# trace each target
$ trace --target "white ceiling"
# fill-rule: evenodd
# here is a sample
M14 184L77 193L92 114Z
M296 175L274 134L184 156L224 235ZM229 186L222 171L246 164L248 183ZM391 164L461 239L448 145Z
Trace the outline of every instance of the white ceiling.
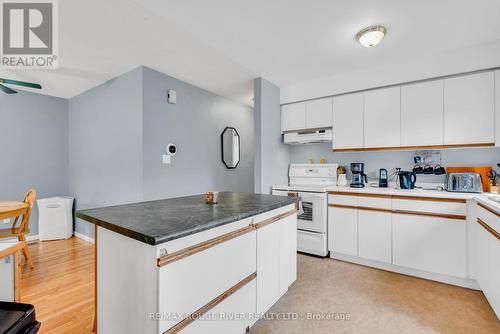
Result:
M376 0L343 1L339 0L144 0L60 0L61 17L60 68L56 70L35 71L31 70L0 71L0 77L40 82L44 88L42 93L67 98L74 96L107 80L140 65L148 66L226 97L248 104L253 93L252 79L261 76L284 88L319 79L388 65L434 54L457 52L500 40L500 1L496 0ZM369 49L359 46L353 38L357 31L372 24L384 24L388 29L387 37L379 46Z

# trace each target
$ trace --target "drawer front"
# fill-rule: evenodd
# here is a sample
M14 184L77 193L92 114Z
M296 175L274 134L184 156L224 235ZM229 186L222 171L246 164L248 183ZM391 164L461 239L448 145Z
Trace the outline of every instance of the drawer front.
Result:
M212 333L224 334L245 333L246 326L251 326L254 322L251 315L255 314L256 294L256 280L254 279L209 311L183 329L178 333L187 334ZM229 318L234 315L234 319Z
M393 214L392 218L393 248L393 264L410 268L448 275L462 278L466 278L466 221L413 215Z
M358 196L358 206L363 207L375 208L384 209L390 210L392 205L391 198L390 196Z
M500 233L500 217L499 217L494 213L480 206L478 206L477 211L478 218L488 225L497 232Z
M329 194L328 199L328 204L346 205L349 206L357 206L358 204L358 196L356 195L343 195Z
M404 199L394 198L392 201L392 209L395 210L418 212L430 213L443 214L465 216L466 214L466 206L465 202L440 201L426 200L408 199Z
M229 240L217 244L211 247L166 264L158 269L159 309L160 314L179 313L191 313L196 311L252 273L256 272L256 232L253 228L251 231ZM159 322L159 330L163 333L182 319L164 319Z

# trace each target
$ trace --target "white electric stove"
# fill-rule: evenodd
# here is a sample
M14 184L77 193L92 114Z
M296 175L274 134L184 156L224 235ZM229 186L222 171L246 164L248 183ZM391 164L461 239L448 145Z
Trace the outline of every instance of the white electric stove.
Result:
M327 188L336 184L338 164L291 164L289 168L289 185L277 185L272 187L272 194L284 196L300 197L303 211L298 217L298 238L297 243L298 251L325 257L328 253L327 246Z

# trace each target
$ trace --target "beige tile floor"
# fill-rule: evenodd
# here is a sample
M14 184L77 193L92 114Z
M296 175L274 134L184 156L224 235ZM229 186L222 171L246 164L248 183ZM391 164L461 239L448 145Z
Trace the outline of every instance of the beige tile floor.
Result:
M335 333L500 333L500 323L481 292L402 275L330 259L324 259L298 254L298 278L286 295L271 308L270 312L276 314L273 320L261 320L250 329L251 334L297 333L306 334ZM308 313L319 314L349 314L349 320L307 320ZM288 312L305 318L306 320L283 320Z

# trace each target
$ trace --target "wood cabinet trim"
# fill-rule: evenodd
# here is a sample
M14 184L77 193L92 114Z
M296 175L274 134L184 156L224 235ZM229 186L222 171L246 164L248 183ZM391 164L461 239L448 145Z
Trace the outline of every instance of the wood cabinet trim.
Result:
M295 209L278 215L267 219L255 224L254 225L256 229L261 228L272 223L276 222L280 220L288 217L297 213L297 212Z
M267 219L257 224L251 224L242 228L191 246L161 257L157 259L157 266L162 267L166 265L203 251L222 243L233 239L245 234L256 230L257 229L278 221L292 215L298 212L294 209Z
M388 213L392 213L392 210L388 209L376 208L372 207L358 206L342 205L336 204L329 204L329 207L343 208L350 209L354 209L368 211L384 212Z
M215 246L222 243L233 239L250 232L255 231L255 225L252 224L247 226L211 239L191 246L161 257L157 259L157 266L162 267L166 265L182 259L200 252Z
M377 194L366 193L348 192L343 192L331 191L327 193L330 195L339 195L350 196L367 197L382 198L386 198L391 199L392 197L392 195Z
M348 152L371 151L394 150L412 150L435 149L458 148L485 147L491 147L495 146L495 143L475 143L471 144L458 144L438 145L416 146L404 146L382 147L359 148L337 149L332 149L333 152Z
M500 233L499 233L483 221L479 218L477 218L477 223L479 223L484 229L495 237L496 237L497 240L500 240Z
M433 217L449 219L460 220L466 220L466 216L462 215L445 214L428 212L409 211L403 210L393 210L393 213L396 214L412 215Z
M478 205L482 208L492 213L498 217L500 217L500 213L495 211L495 210L483 204L478 202Z
M420 201L444 202L462 203L466 203L466 199L449 198L445 198L425 197L414 196L400 195L392 195L393 199L398 199Z
M173 334L177 333L181 331L189 325L229 297L253 280L257 277L257 273L255 272L245 278L232 287L221 294L199 309L194 312L188 317L184 319L163 333L164 334Z
M447 198L423 197L418 196L400 195L371 194L365 193L350 192L329 191L328 194L331 195L341 195L352 196L367 197L386 198L395 199L418 200L424 201L443 202L467 203L465 199Z
M460 220L466 220L466 216L461 215L443 214L439 213L423 212L414 211L398 210L394 210L378 208L359 206L342 205L336 204L330 204L327 206L336 208L355 209L369 211L373 211L386 212L394 214L403 214L408 215L425 216L439 218L451 219Z

